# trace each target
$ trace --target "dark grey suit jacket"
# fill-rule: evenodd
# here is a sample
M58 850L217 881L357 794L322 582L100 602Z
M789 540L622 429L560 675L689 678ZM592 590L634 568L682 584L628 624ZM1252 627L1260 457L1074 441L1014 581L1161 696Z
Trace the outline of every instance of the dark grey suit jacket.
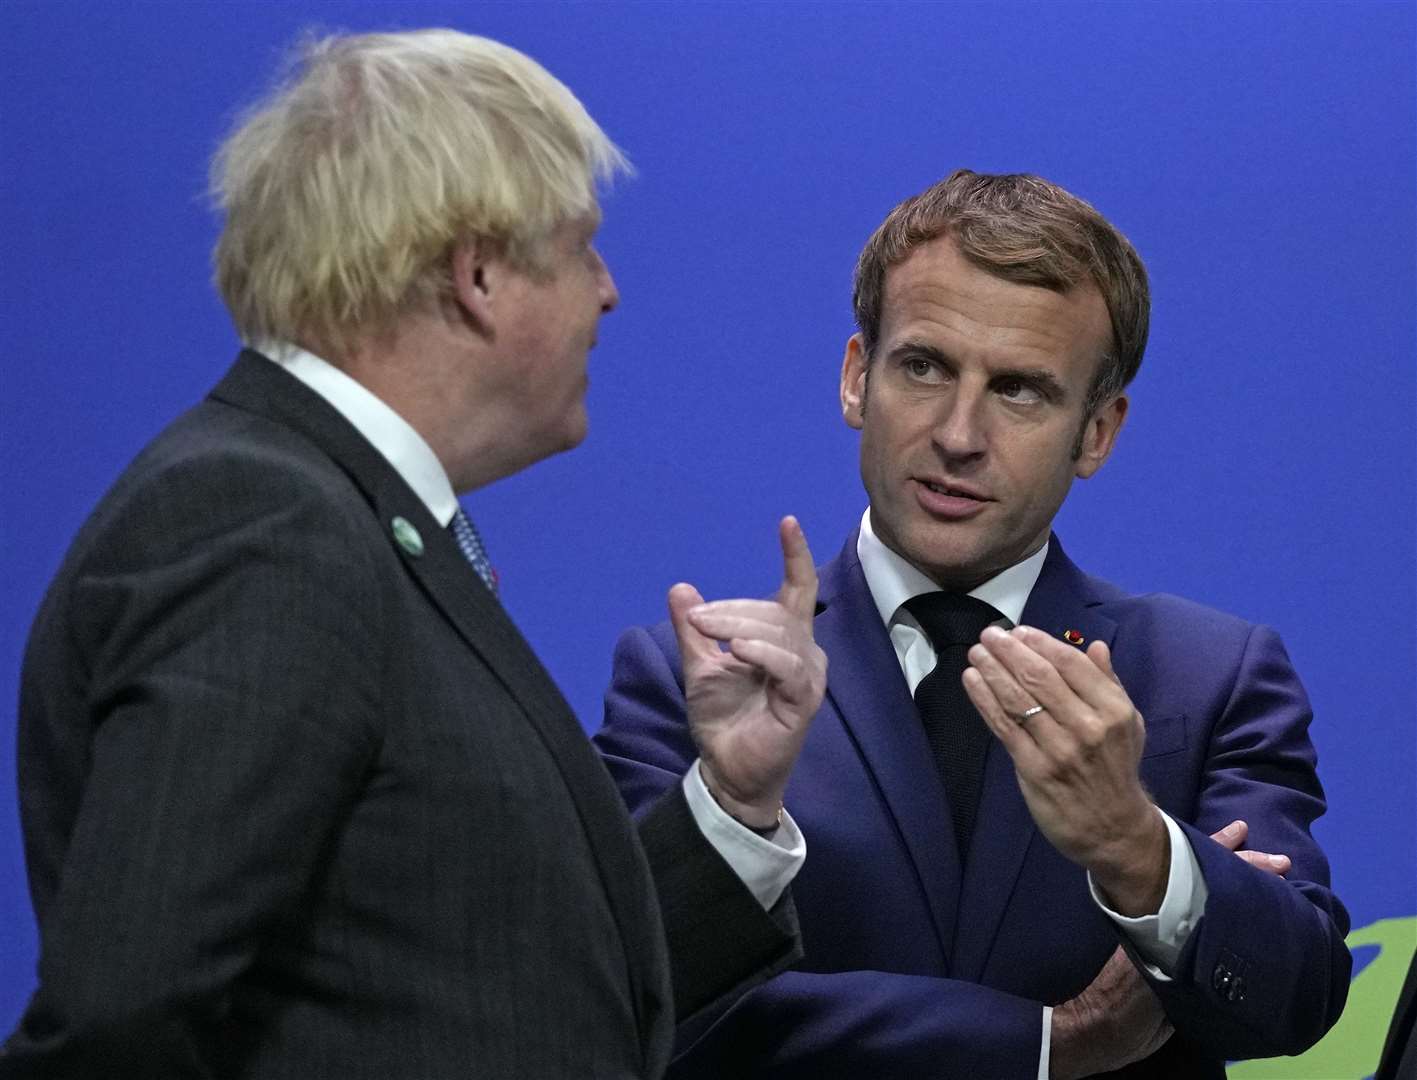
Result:
M83 527L40 608L24 662L19 733L22 822L41 945L38 990L0 1058L0 1076L49 1077L531 1078L656 1077L664 1069L677 1010L683 1017L789 963L797 947L790 899L768 915L699 833L677 790L635 826L571 711L518 631L423 505L386 461L326 402L265 358L245 352L211 395L143 450ZM418 529L423 552L405 551L391 531L398 516Z

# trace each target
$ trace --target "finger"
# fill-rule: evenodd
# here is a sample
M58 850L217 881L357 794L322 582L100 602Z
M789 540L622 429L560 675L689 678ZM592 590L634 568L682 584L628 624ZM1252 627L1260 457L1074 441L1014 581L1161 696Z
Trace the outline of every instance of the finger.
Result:
M1021 772L1030 775L1036 774L1044 765L1045 757L1031 733L1010 717L978 669L970 666L963 672L962 681L965 690L986 724L1014 761Z
M705 662L717 657L720 651L715 641L699 632L690 621L688 612L703 603L702 597L696 588L686 583L677 583L668 592L668 606L671 620L677 639L686 676Z
M780 520L779 537L783 555L784 579L777 597L778 601L791 612L809 621L815 613L818 582L815 566L804 532L796 518L790 515Z
M799 654L766 641L750 639L732 638L728 647L735 658L754 667L772 681L783 699L794 704L808 700L812 695L812 672L807 660Z
M1291 860L1285 855L1246 850L1234 852L1239 858L1260 870L1279 877L1285 877L1291 868Z
M1034 705L1042 705L1044 711L1029 718L1025 725L1033 740L1054 756L1064 750L1063 742L1069 737L1071 718L1081 703L1046 661L1007 634L996 629L986 629L979 644L971 648L968 655L972 665L980 672L1004 709L1015 723Z
M1110 648L1106 642L1101 640L1096 640L1089 644L1086 650L1086 654L1102 672L1119 687L1123 686L1114 669L1110 657Z
M1248 834L1248 825L1243 819L1237 819L1211 835L1211 839L1232 852L1237 851L1243 844Z
M1077 698L1097 710L1117 708L1122 701L1129 707L1131 703L1120 683L1110 673L1110 654L1107 654L1108 670L1101 669L1091 651L1085 653L1032 627L1020 626L1009 632L1008 636L1023 645L1048 663ZM1100 646L1099 654L1106 651L1105 643L1094 642L1094 646Z
M729 599L700 603L699 609L710 612L745 617L784 625L791 621L796 621L794 616L789 615L781 603L775 600L753 599Z
M689 622L701 633L719 641L727 641L733 638L762 640L786 648L790 648L792 637L788 628L780 624L746 616L736 615L719 611L710 605L693 608L688 613Z

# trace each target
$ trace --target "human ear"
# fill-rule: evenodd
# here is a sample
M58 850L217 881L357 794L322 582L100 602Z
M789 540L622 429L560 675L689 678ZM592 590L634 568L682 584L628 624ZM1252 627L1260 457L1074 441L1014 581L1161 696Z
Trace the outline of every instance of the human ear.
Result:
M458 311L464 323L481 333L491 336L495 325L495 313L493 287L500 276L500 266L495 259L489 258L486 244L476 240L462 240L455 243L450 256L449 274L452 286L450 299Z
M1080 449L1076 459L1075 476L1084 479L1089 478L1099 470L1108 458L1128 411L1129 403L1126 395L1118 395L1095 410L1086 422L1080 443Z
M843 417L848 426L858 430L863 427L868 363L859 333L851 336L847 342L840 380L840 398Z

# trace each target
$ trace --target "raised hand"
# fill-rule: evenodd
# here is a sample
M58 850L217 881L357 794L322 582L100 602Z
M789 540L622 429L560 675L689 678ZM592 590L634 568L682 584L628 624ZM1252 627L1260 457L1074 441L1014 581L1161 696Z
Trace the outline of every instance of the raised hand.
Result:
M1145 737L1144 722L1113 671L1107 644L1094 641L1084 653L1030 626L1011 630L987 629L968 655L973 666L964 672L964 685L983 718L1013 759L1022 792L1037 826L1061 853L1085 867L1119 913L1131 916L1155 913L1164 894L1170 855L1166 826L1140 783L1139 764ZM1025 718L1035 705L1043 710Z
M818 581L807 541L796 519L788 516L778 525L784 565L784 580L774 600L729 600L707 603L693 586L681 583L670 589L668 603L683 662L688 720L701 757L701 773L708 789L727 812L750 827L768 827L776 822L787 780L825 690L826 656L813 640L812 629Z

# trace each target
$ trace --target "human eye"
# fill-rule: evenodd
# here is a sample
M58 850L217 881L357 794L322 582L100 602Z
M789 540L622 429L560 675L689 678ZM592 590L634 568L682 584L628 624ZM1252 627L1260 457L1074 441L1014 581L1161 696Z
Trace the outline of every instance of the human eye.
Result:
M939 364L930 358L920 354L907 354L900 359L900 367L904 374L913 382L932 383L941 381L944 376Z
M1035 404L1044 400L1044 396L1036 385L1023 377L1007 377L996 383L996 392L1003 398L1011 403L1028 405Z

